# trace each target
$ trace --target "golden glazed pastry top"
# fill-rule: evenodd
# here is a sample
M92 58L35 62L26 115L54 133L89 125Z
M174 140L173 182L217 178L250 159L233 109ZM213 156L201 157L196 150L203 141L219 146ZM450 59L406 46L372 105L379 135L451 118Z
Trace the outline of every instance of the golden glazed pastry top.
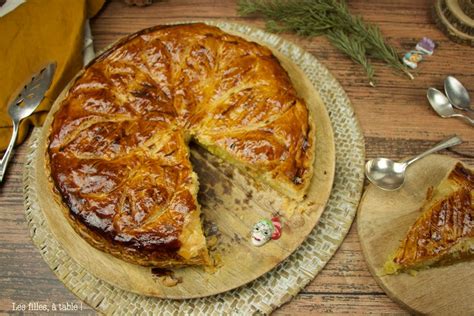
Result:
M393 273L399 270L420 269L435 265L442 265L468 259L474 255L474 208L474 173L458 162L449 174L434 191L429 191L427 200L420 216L410 228L405 238L394 255L385 265L386 272Z
M198 184L190 163L187 142L191 139L287 196L296 200L302 200L311 179L315 136L304 101L298 97L286 72L269 49L203 24L159 26L136 33L119 42L91 63L72 85L54 118L49 139L48 156L52 179L68 211L68 218L75 229L94 246L134 263L162 266L206 263L207 252L199 221L199 210L196 198Z

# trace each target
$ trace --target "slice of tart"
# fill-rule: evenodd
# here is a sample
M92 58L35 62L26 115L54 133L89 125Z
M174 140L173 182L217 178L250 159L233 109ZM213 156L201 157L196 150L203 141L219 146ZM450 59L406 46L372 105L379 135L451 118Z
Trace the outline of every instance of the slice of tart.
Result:
M410 227L406 236L396 251L384 265L384 269L387 274L393 274L401 272L411 272L426 268L443 265L447 265L474 258L474 172L464 167L461 163L457 163L454 167L435 189L429 188L426 201L421 210L421 214L414 224Z

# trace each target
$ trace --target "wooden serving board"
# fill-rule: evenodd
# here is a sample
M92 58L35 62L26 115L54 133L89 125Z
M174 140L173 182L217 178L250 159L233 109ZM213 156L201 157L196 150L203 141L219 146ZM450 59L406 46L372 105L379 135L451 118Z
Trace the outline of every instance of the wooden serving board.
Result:
M451 157L439 155L431 155L421 160L408 168L407 178L404 186L400 190L392 192L384 191L370 184L367 188L359 206L358 215L358 231L363 252L370 271L378 283L392 299L412 312L437 315L474 315L474 262L463 262L444 267L438 267L419 271L415 276L405 273L394 275L384 275L383 265L388 258L398 247L400 242L405 236L409 227L413 224L420 214L420 208L425 200L427 191L430 186L436 187L458 161Z
M122 289L144 295L165 298L178 299L202 297L221 293L243 285L257 278L272 269L286 258L300 245L315 226L324 209L332 188L335 165L335 149L331 123L325 107L308 78L291 60L272 49L290 76L292 81L300 96L305 99L316 127L316 131L314 173L306 199L298 204L283 197L274 191L256 182L230 165L225 163L198 147L192 146L192 163L198 175L200 184L199 202L201 206L204 219L204 229L218 241L211 249L211 254L219 265L213 269L205 269L201 267L189 267L173 270L174 278L181 278L182 282L172 287L165 286L162 279L154 276L151 268L131 264L93 248L76 233L63 216L60 205L55 199L52 191L53 185L46 166L46 147L53 116L58 109L70 85L63 91L54 104L44 125L36 159L36 186L40 206L54 235L71 257L82 266L97 277ZM272 241L261 247L252 246L250 240L251 229L256 222L264 218L270 218L275 214L281 215L283 224L282 237L278 240Z

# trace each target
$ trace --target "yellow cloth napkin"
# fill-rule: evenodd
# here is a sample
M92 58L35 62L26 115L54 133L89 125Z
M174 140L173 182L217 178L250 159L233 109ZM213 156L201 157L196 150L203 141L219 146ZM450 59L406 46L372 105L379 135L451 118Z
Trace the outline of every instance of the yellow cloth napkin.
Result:
M21 123L17 144L21 143L26 136L29 124L41 125L53 101L63 88L82 67L82 56L84 25L86 19L96 14L103 5L105 0L74 0L70 1L60 0L28 0L13 11L0 18L0 150L5 150L11 137L12 123L7 111L10 102L16 98L21 87L35 74L49 62L56 61L57 66L53 81L43 101L33 115Z

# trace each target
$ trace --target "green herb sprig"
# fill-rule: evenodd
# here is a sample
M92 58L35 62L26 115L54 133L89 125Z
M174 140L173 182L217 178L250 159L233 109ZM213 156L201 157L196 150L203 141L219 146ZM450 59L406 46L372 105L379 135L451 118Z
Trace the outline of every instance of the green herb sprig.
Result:
M272 32L294 32L299 35L308 37L325 35L333 45L347 55L355 62L362 66L368 77L370 85L374 86L374 70L369 59L378 59L413 79L412 75L400 60L396 51L393 47L386 43L380 30L377 26L364 22L361 17L351 15L345 2L340 0L239 0L238 12L243 16L254 15L260 15L266 18L266 28Z

